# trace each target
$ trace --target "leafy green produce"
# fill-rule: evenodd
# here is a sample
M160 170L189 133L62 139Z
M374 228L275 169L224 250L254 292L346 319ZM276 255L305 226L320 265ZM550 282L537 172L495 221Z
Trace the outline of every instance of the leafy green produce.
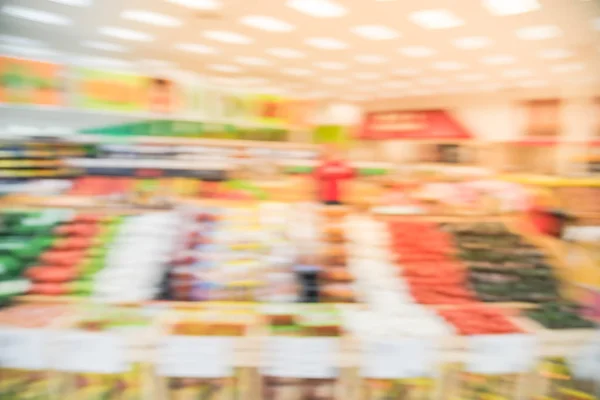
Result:
M525 312L527 316L549 329L565 329L588 328L594 328L596 324L580 316L580 307L574 303L566 302L552 302L541 305L539 308L533 310L529 310Z

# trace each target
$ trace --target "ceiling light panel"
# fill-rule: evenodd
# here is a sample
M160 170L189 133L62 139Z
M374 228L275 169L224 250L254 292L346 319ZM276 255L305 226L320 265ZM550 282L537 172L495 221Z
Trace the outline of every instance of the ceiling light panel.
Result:
M244 56L240 56L235 58L236 62L241 64L255 66L264 66L271 65L271 62L265 59L257 57Z
M387 60L385 57L377 55L365 54L363 55L359 55L355 57L356 61L366 64L379 64L383 63Z
M253 42L251 38L234 32L226 31L216 30L214 31L208 31L204 33L204 37L213 40L231 44L249 44Z
M423 10L412 13L409 15L409 19L416 24L426 29L444 29L456 27L462 25L463 21L450 11L442 9L432 9L430 10Z
M3 14L13 17L20 18L36 22L54 25L61 25L63 26L72 24L72 20L65 16L40 10L18 6L4 5L0 10Z
M340 4L332 0L287 0L287 6L295 10L316 18L331 18L340 17L346 14L347 10Z
M182 23L180 20L171 16L150 11L144 10L137 10L134 9L130 10L126 10L121 13L121 17L127 20L150 24L152 25L168 27L176 27L181 25Z
M84 7L92 5L93 1L91 0L48 0L50 1L61 4L72 6Z
M276 57L290 59L296 59L303 58L304 56L305 55L301 52L293 49L287 48L273 48L265 50L267 53Z
M557 48L555 49L548 49L542 50L539 54L541 58L546 59L563 59L571 57L574 54L570 51L565 49Z
M201 44L193 43L179 43L175 45L177 49L188 52L202 54L211 54L216 53L216 50L212 47Z
M465 68L465 65L461 63L453 61L441 61L433 64L433 68L440 70L451 71L455 71L460 70Z
M493 42L490 38L483 36L470 36L468 37L457 38L454 42L455 47L466 50L474 50L484 48L489 46Z
M483 5L491 14L499 16L513 15L525 13L529 12L534 11L540 8L540 5L537 0L483 0Z
M319 62L314 64L316 66L323 69L332 70L343 70L347 69L347 65L342 63L336 62Z
M126 47L119 44L112 43L100 41L84 41L80 43L86 47L96 49L123 53L128 51Z
M370 40L388 40L400 37L400 34L396 31L386 26L382 25L363 25L357 26L350 30L357 35Z
M483 57L481 60L482 63L492 65L505 65L514 63L516 61L515 57L511 55L499 54L498 55L494 55Z
M230 73L237 73L242 71L243 70L239 67L234 65L220 64L212 64L208 66L208 68L214 71Z
M294 26L284 21L268 16L254 15L242 17L241 22L244 24L251 27L271 32L288 32L293 30Z
M436 52L435 50L427 47L421 46L410 46L399 49L400 53L408 57L419 58L433 56Z
M222 3L218 0L167 0L167 2L174 4L180 5L185 7L197 10L216 10L222 7Z
M520 39L527 40L541 40L554 38L563 34L560 28L554 25L540 25L536 26L532 26L523 28L517 30L516 34Z
M306 43L311 46L322 49L331 50L341 50L347 48L348 46L347 44L339 40L333 38L323 37L318 37L314 38L310 38L306 40Z
M141 41L148 42L154 40L153 36L145 33L128 29L108 26L109 27L103 27L99 29L99 33L104 35L121 39L136 41Z
M282 70L282 72L288 75L301 76L308 76L313 74L312 71L306 69L298 68L286 68Z

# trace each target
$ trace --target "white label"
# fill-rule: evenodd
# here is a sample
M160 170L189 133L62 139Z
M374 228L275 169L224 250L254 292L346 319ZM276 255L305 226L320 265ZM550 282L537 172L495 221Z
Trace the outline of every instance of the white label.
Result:
M468 355L467 368L469 372L485 374L501 374L525 372L533 367L537 352L537 345L535 335L519 334L505 334L503 335L477 335L469 337L468 342Z
M172 335L165 338L159 350L158 369L159 375L168 377L213 378L225 377L233 375L234 337L200 337Z
M265 354L265 367L262 372L267 375L276 377L328 379L336 377L338 373L337 362L339 351L339 339L333 338L309 338L287 337L271 337L267 339L267 344Z
M46 356L47 346L44 340L44 330L6 327L0 327L0 368L8 368L34 370L46 369L48 365L48 361Z
M368 378L383 379L390 379L424 377L432 375L435 369L436 353L436 349L435 342L429 339L408 338L404 338L370 341L365 342L361 368L361 375Z
M124 337L113 333L93 332L68 331L62 332L57 335L56 345L53 349L54 353L55 367L58 371L77 372L102 373L106 374L124 372L128 367L126 356L126 346Z
M571 356L569 360L571 366L574 374L579 379L600 379L597 372L600 371L600 331L598 335L589 343L585 345Z

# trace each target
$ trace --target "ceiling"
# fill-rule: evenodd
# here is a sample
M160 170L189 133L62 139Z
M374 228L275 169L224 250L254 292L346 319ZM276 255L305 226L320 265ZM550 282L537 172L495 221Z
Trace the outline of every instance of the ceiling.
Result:
M499 16L493 14L484 5L485 0L335 0L340 7L317 8L338 16L314 17L289 6L292 0L86 0L90 5L76 5L83 0L0 0L0 52L23 57L43 59L185 77L191 73L207 76L220 84L256 86L299 96L311 96L360 101L417 96L421 97L549 87L600 86L600 0L537 0L538 8L528 12ZM45 11L53 23L35 22L15 14L14 6ZM356 34L355 27L381 25L392 30L370 29L386 39L373 40ZM158 19L160 26L139 19L131 10L153 12L172 17ZM447 26L430 30L416 23L425 19ZM196 1L197 10L174 3ZM299 0L305 4L334 0ZM417 12L425 10L437 10L437 15ZM514 4L515 0L501 0L505 4ZM130 35L128 40L114 35ZM257 17L274 17L277 21ZM533 0L520 0L519 5ZM132 30L125 32L113 28Z

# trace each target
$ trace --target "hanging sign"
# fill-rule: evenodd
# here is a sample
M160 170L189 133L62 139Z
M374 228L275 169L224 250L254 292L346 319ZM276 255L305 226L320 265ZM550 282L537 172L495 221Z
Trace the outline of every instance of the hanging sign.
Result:
M60 65L51 63L20 59L0 56L0 103L12 103L46 105L58 105L62 104L61 90L61 75L64 68Z

